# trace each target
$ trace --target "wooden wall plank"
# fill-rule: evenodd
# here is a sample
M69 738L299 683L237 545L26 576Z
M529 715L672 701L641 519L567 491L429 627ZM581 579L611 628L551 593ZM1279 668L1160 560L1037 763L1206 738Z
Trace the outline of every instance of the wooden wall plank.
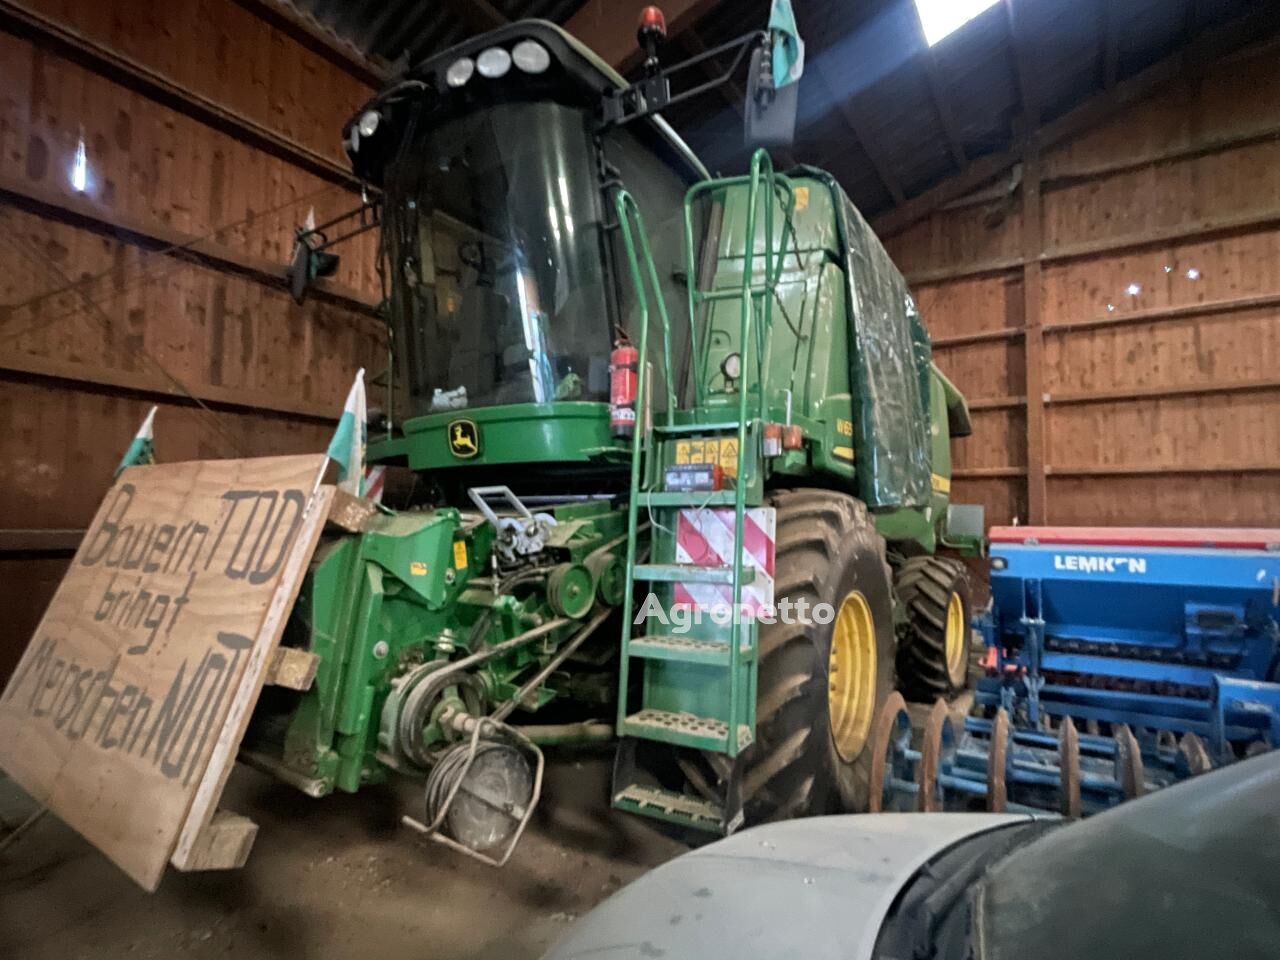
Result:
M0 501L0 528L85 528L110 481L116 465L153 401L121 395L117 392L0 378L0 485L7 493ZM285 421L270 415L218 411L214 415L188 405L160 403L155 426L157 456L161 461L278 455L323 451L333 433L331 426L305 421Z
M183 261L141 248L138 235L104 230L104 221L168 237L175 231L209 238L238 257L283 265L292 249L293 231L313 202L318 220L352 209L359 198L349 190L295 164L207 113L187 116L180 97L158 102L156 89L107 79L103 60L79 55L72 46L42 48L39 30L35 42L0 31L0 175L12 188L0 205L0 486L0 528L74 529L86 525L126 444L152 403L160 402L155 438L162 461L322 451L333 428L314 417L330 408L336 417L357 366L376 376L385 364L385 332L379 322L325 299L296 307L281 288L267 287L228 261ZM371 91L321 54L294 42L232 0L178 0L160 5L133 0L92 5L75 0L30 0L25 7L211 104L319 156L320 165L345 166L340 127ZM8 627L0 637L0 678L6 676L52 593L66 559L0 554L0 600L9 612ZM375 236L348 245L336 281L375 300L381 294L374 267ZM211 414L188 402L155 395L158 386L175 389L160 368L217 405ZM89 189L75 193L68 177L82 134L89 163ZM39 191L88 205L99 222L28 199ZM226 399L262 404L266 409L234 408Z
M24 0L26 7L54 19L77 32L165 75L169 79L345 164L339 128L372 92L366 84L341 70L318 53L303 47L232 0L173 0L159 5L141 0L117 0L113 3L89 4L75 0ZM307 78L326 77L326 82L298 89L281 101L273 103L275 84L296 85L304 74ZM307 102L302 109L296 102L301 93Z
M108 216L116 209L145 225L149 222L197 236L214 235L224 245L284 265L292 249L294 229L314 206L318 222L358 206L359 195L257 150L223 132L154 103L82 67L37 50L28 43L7 36L1 52L18 64L27 64L25 102L8 90L0 104L7 125L28 133L16 136L0 158L0 172L67 198L88 200ZM375 271L376 238L371 233L348 243L334 282L375 297L380 290ZM89 167L89 188L82 196L74 190L69 174L82 130ZM340 126L329 131L339 140Z
M0 282L0 295L7 304L26 302L57 286L69 274L103 275L102 281L82 291L8 309L0 319L0 358L17 353L157 376L156 361L191 388L210 386L239 387L340 408L356 368L366 366L374 373L385 364L384 332L379 322L314 299L299 307L283 290L270 289L248 279L132 247L117 240L10 208L0 213L8 241L0 246L2 253L22 252L22 267Z
M1017 406L1024 401L1030 414L1037 394L1049 396L1044 411L1045 517L1055 523L1274 525L1280 518L1271 496L1280 462L1280 386L1280 227L1260 215L1280 211L1280 63L1265 54L1220 63L1197 83L1175 86L1102 126L1044 152L1043 247L1027 240L1025 218L1026 182L1011 200L994 190L938 213L887 243L904 271L927 280L915 292L937 345L938 364L975 403L974 434L957 447L955 497L985 503L992 523L1034 517L1027 481L1034 481L1034 427ZM1020 281L1039 272L1039 317L1044 326L1042 363L1028 362L1023 316L1036 299ZM1234 224L1209 236L1159 240L1135 249L1102 251L1108 243L1170 237L1225 220ZM1077 255L1040 261L1040 254L1065 250Z
M1275 474L1251 473L1216 475L1209 477L1168 473L1155 477L1109 477L1102 481L1095 478L1050 478L1055 522L1068 525L1235 526L1242 527L1274 527L1277 522L1276 499L1277 479Z

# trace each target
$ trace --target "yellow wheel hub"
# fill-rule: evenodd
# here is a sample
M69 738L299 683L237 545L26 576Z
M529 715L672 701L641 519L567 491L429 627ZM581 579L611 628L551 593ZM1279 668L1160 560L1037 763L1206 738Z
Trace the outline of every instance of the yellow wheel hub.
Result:
M828 706L831 734L838 753L845 762L853 762L861 753L869 736L874 717L877 676L877 652L874 620L866 598L856 591L849 594L842 602L834 622L828 670L829 679Z
M958 593L952 593L948 603L945 630L945 653L947 672L953 686L959 687L964 684L966 667L965 660L965 642L967 626L965 622L963 601Z

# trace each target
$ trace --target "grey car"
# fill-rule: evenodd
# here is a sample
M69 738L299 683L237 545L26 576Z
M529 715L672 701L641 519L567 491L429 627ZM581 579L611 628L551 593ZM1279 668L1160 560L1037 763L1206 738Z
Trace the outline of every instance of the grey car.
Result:
M546 960L643 958L647 960L801 960L969 960L1102 960L1280 957L1280 752L1240 762L1078 822L1013 815L970 813L845 815L790 821L751 829L676 858L631 884L587 915L546 955Z

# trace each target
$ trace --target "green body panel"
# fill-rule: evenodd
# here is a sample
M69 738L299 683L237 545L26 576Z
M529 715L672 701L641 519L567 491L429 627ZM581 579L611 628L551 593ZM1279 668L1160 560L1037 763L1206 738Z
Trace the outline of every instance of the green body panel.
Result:
M777 177L766 152L756 152L747 176L711 180L660 119L602 132L603 151L586 166L564 162L571 149L520 170L554 183L555 170L598 170L601 215L568 227L566 247L550 256L536 229L484 240L492 246L534 249L558 282L599 253L588 274L612 289L598 322L639 347L639 425L630 439L612 436L609 405L563 381L553 390L516 394L472 390L471 398L554 396L554 401L441 410L393 424L368 446L367 461L414 470L411 511L376 511L358 533L327 532L310 565L281 643L316 655L315 679L305 691L266 687L245 740L245 757L313 795L355 790L394 771L423 775L460 736L443 718L454 709L478 718L515 706L514 726L543 710L535 740L555 743L601 725L559 721L562 704L593 721L614 714L621 771L628 747L646 740L738 758L755 737L759 630L755 618L703 619L682 631L652 619L633 631L633 614L650 594L671 613L681 585L702 578L739 606L755 572L740 555L700 572L676 548L681 509L713 507L740 545L748 511L763 506L773 488L810 486L847 492L866 502L894 557L975 543L948 535L952 437L969 429L964 397L930 364L930 341L899 271L833 179L811 167ZM468 488L505 482L554 520L540 544L512 557L510 537L473 508ZM617 788L614 806L696 827L730 830L738 823L731 802ZM419 277L442 316L465 316L441 305L444 273L417 228L389 235L406 246L393 278ZM682 494L664 488L667 466L715 461L729 478L721 491ZM407 324L393 334L399 359L440 358L437 348L462 326L451 329ZM434 671L562 618L579 618L472 665L451 686L435 692ZM456 92L447 117L487 108L505 98L498 80ZM612 610L617 615L555 672L542 673L587 622ZM767 425L799 427L800 448L764 456ZM570 72L552 100L581 101L596 118L595 95L572 88L579 73ZM460 243L456 260L474 271L473 287L508 258L463 257ZM634 196L652 198L658 267ZM566 307L550 294L532 312L518 295L526 325ZM615 89L623 82L565 34L562 39ZM407 369L410 386L455 389L468 383L433 383L421 362ZM393 180L379 183L387 205L418 196ZM504 201L476 178L475 210ZM739 353L742 375L729 382L724 362ZM392 306L418 303L392 282ZM422 689L434 693L424 713L412 705ZM497 311L477 298L472 322ZM693 172L675 177L671 150ZM688 296L675 330L668 310ZM501 508L499 526L515 521L517 510ZM417 412L439 403L424 389ZM585 498L545 507L562 493ZM631 136L647 123L656 137ZM905 461L885 454L907 448Z
M417 471L516 463L562 463L600 461L625 462L630 455L627 445L611 436L608 404L566 400L549 404L521 404L453 410L407 420L403 425L403 436L369 444L368 455L371 462L398 461ZM460 421L471 421L478 431L478 450L473 455L468 448L457 452L450 445L451 426Z
M443 507L432 511L374 515L366 532L329 538L316 551L282 642L318 655L319 662L312 688L300 693L272 689L255 715L249 741L252 759L319 796L333 790L356 791L362 784L382 780L389 768L405 769L394 724L387 724L387 705L398 681L423 664L453 658L509 639L557 616L548 601L545 579L517 592L496 593L488 579L496 534L491 525L478 516ZM580 563L604 545L621 554L624 514L606 502L587 502L552 509L556 521L544 551L547 562ZM551 633L548 637L483 664L475 672L475 689L454 691L455 702L490 709L508 699L577 627L576 623ZM526 708L537 708L571 690L580 699L584 688L553 677ZM445 731L429 728L423 739L444 742ZM612 691L601 683L596 699L607 700Z
M633 469L633 494L626 509L595 500L557 506L541 564L580 564L607 545L620 572L612 603L631 610L651 591L666 611L675 605L675 583L637 581L640 549L651 566L677 564L674 532L680 508L709 504L732 511L738 538L746 511L761 504L771 486L816 484L856 492L860 466L856 427L860 397L851 376L849 300L833 194L820 179L776 180L808 199L791 216L795 239L783 235L785 214L765 216L766 202L757 204L760 246L744 257L750 177L694 188L722 192L725 213L709 285L698 294L687 396L673 405L659 397L653 432L625 442L611 436L607 404L570 401L444 411L405 422L399 435L370 445L369 458L431 473L520 464L610 464ZM396 740L397 683L413 671L500 643L556 616L546 578L519 594L496 592L491 582L495 532L478 514L444 506L429 511L376 515L366 532L327 539L315 555L284 640L319 655L315 683L304 693L277 692L276 727L255 717L254 756L309 792L352 791L406 765ZM697 717L708 723L693 728L641 722L619 697L617 728L621 735L737 755L754 736L758 628L751 617L727 625L706 617L679 634L684 647L669 646L662 624L651 624L633 638L629 617L623 625L618 691L628 690L628 660L643 661L639 685L642 711ZM933 490L928 506L873 511L884 538L913 552L933 552L944 536L950 484L950 429L964 400L936 369L928 374ZM486 713L508 700L575 630L570 625L539 642L477 667L471 688L451 690L443 701ZM715 497L662 493L666 466L704 460L699 450L714 442L731 487ZM535 710L556 699L606 700L604 688L554 677L523 707ZM770 459L762 455L763 424L789 421L803 429L804 447ZM657 290L647 250L633 243L636 281ZM727 383L721 365L732 352L742 353L742 378ZM583 568L557 582L581 600ZM786 243L786 257L765 258L765 235ZM750 574L739 559L731 566L733 597ZM666 361L665 336L656 355L639 332L642 355ZM449 441L457 423L466 422L467 449ZM444 744L450 734L437 726L425 731L426 742ZM665 302L650 300L663 330L669 328ZM651 384L641 368L641 407Z
M817 483L859 493L858 451L854 433L862 405L886 402L855 389L850 352L851 305L844 267L847 255L837 217L837 201L830 186L821 178L800 176L789 181L797 200L788 232L784 216L777 216L768 230L758 217L751 252L757 270L768 245L783 253L763 360L768 420L795 423L804 429L807 448L767 462L764 468L767 483ZM747 261L746 224L748 183L734 183L723 188L723 213L710 286L726 296L703 304L701 351L695 366L701 400L691 414L678 413L680 422L715 421L715 409L733 405L737 390L747 391L751 409L759 403L758 342L753 336L743 349L738 328L740 297L736 297ZM933 552L944 530L950 489L950 449L949 408L964 399L927 360L929 345L922 326L914 324L911 332L918 355L916 364L929 405L931 492L920 506L873 509L877 526L888 541L905 544L910 552ZM738 384L727 384L721 369L726 356L741 353L743 376ZM859 290L860 308L868 308L868 293Z
M674 611L681 595L674 580L719 577L733 588L731 610L738 610L747 573L741 551L724 565L701 570L678 550L675 533L682 509L710 506L733 511L733 543L743 543L745 511L765 502L765 491L773 485L822 485L863 496L870 486L883 502L866 497L880 532L901 553L933 553L944 534L950 487L950 427L964 401L930 362L931 346L913 304L886 305L885 292L906 287L877 242L867 241L864 223L839 219L835 191L821 178L778 178L759 152L749 177L714 181L692 188L686 201L686 269L691 278L687 318L693 348L691 402L671 414L648 438L637 436L633 451L630 522L631 540L639 539L636 503L647 506L652 525L647 564L636 565L634 543L628 554L627 604L655 597L661 610ZM731 830L742 814L731 791L715 802L691 805L687 796L658 789L636 775L632 741L652 741L736 756L755 738L759 625L755 617L683 622L673 638L670 623L649 614L635 632L624 622L617 731L624 738L614 786L614 806L701 828ZM634 285L642 303L654 270L641 215L623 193L617 204ZM667 466L718 462L730 489L715 494L661 492ZM853 331L894 325L894 368L902 390L885 397L883 371L865 371L876 349L858 340ZM692 206L710 200L721 205L715 251L696 249ZM763 442L765 423L799 425L804 435L803 448L765 457ZM627 704L631 662L642 672L640 711ZM910 474L915 491L896 499L884 486ZM859 439L876 431L871 460L859 463ZM655 305L664 343L670 341L668 314L659 297ZM910 466L884 461L885 451L907 450L914 459ZM638 336L645 355L649 333L646 308ZM641 373L641 405L650 386ZM738 354L738 376L727 361ZM860 236L865 248L847 249ZM908 397L924 398L918 411ZM927 434L917 422L927 414ZM901 426L903 436L885 436Z

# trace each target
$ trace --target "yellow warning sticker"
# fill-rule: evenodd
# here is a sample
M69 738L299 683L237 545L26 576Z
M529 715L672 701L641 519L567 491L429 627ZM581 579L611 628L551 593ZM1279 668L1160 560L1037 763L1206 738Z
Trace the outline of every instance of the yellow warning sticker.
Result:
M718 462L725 474L736 477L738 470L738 439L726 439L719 441ZM713 445L716 441L708 441Z
M935 491L946 494L950 492L951 488L951 482L949 478L936 474L931 474L932 486Z
M836 457L842 459L852 462L855 458L853 448L848 446L834 446L831 453Z
M468 567L468 561L467 550L465 541L455 541L453 545L453 553L454 567L460 570Z
M414 576L426 576L429 568L425 562L417 561L410 562L410 573Z
M795 187L794 194L795 203L793 211L798 212L808 209L809 201L809 187L805 186Z
M718 464L727 476L736 476L738 471L738 440L735 438L718 440L712 439L686 440L676 441L674 463L678 465L693 464L697 465L710 464Z

